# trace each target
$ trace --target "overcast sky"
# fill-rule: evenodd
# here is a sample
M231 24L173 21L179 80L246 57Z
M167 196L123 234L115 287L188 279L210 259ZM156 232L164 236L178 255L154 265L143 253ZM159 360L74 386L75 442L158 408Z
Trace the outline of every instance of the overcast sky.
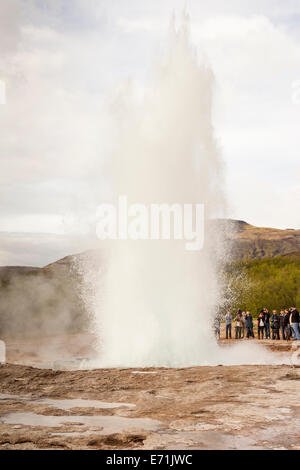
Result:
M191 0L187 2L172 0L0 0L0 79L6 82L6 105L0 105L0 230L3 240L10 239L10 233L49 233L49 245L43 241L43 251L37 237L38 250L32 237L31 244L0 243L0 264L43 264L62 254L50 244L56 234L80 234L89 227L89 215L107 193L106 167L110 146L107 120L103 119L111 95L130 77L141 89L154 56L166 39L168 26L173 10L180 13L185 3L190 14L193 44L204 52L214 71L216 82L216 96L214 110L214 125L226 169L226 184L228 199L228 216L246 221L255 225L283 228L300 228L300 4L299 0Z

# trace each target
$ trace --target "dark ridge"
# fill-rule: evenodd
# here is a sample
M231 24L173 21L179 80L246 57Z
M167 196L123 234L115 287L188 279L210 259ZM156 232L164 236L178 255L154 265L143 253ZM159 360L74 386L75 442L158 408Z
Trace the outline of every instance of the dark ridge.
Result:
M282 256L286 258L286 257L295 258L300 258L300 251L295 251L297 252L293 252L282 255Z

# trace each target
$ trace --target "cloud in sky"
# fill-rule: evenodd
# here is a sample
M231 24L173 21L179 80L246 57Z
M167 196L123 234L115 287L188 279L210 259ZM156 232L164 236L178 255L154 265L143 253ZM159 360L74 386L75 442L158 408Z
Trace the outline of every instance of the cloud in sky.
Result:
M172 10L181 11L183 2L175 0L158 1L124 0L101 1L93 0L2 0L0 4L0 79L5 80L7 88L7 106L0 105L0 231L41 231L40 223L45 232L62 232L62 220L76 218L81 221L109 192L107 172L112 134L111 121L106 117L110 96L131 76L141 89L153 57L165 40ZM229 201L229 216L243 219L258 225L300 228L299 197L300 193L298 148L300 143L299 123L300 106L292 102L292 84L300 79L300 38L299 31L300 5L298 1L259 0L213 0L209 2L190 0L188 7L190 13L193 42L206 56L212 65L216 79L215 127L227 169L227 189Z

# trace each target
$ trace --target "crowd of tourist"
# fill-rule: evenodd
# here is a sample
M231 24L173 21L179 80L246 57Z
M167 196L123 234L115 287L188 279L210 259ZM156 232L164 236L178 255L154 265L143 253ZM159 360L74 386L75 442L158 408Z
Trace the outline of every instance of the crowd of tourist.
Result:
M255 338L254 327L255 322L257 322L257 333L258 339L267 339L278 340L282 339L288 341L293 338L296 342L300 340L300 316L298 311L294 306L289 309L281 310L279 314L278 314L277 310L273 310L272 314L265 308L261 310L256 320L254 320L250 312L243 312L240 308L234 317L230 311L228 311L224 318L225 322L226 339L231 339L233 334L232 329L232 323L234 326L234 335L235 339L249 338ZM215 322L215 330L217 338L220 338L221 319L218 315Z

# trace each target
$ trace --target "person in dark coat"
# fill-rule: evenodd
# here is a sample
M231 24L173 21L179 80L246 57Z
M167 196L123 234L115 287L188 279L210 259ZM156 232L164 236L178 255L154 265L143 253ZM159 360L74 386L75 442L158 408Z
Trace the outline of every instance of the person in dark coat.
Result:
M284 310L281 310L280 312L279 319L279 323L281 334L282 339L285 340L285 314Z
M265 321L265 335L266 339L270 339L270 314L267 308L264 308L263 311L264 311Z
M288 342L289 341L292 335L292 332L290 324L290 312L287 308L285 311L284 320L284 326L285 338Z
M299 328L300 320L300 316L298 310L294 307L291 308L290 323L291 327L293 331L295 341L300 341L300 332Z
M257 321L258 335L258 339L264 339L265 323L265 318L263 310L262 310L259 315Z
M272 340L276 340L274 339L280 340L279 327L280 329L279 317L276 310L273 310L273 313L270 319L271 323L272 335Z
M246 312L246 316L245 319L246 321L247 337L249 340L250 336L254 338L253 325L253 319L251 314L249 313L251 312Z

